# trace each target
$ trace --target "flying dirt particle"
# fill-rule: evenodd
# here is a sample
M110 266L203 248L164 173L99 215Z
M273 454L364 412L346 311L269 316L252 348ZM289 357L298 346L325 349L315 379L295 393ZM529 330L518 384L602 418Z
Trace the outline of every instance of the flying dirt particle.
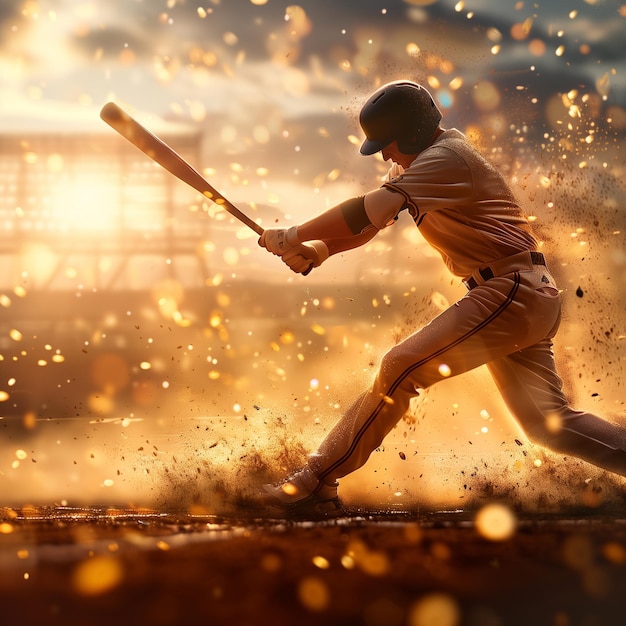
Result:
M575 291L577 297L581 298L584 296L584 292L580 286L576 289L576 293Z

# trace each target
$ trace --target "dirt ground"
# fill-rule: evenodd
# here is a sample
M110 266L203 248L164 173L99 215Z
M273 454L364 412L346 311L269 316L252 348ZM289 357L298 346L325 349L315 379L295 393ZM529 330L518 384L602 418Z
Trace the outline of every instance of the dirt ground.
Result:
M347 517L321 523L231 519L189 514L176 515L144 510L58 507L54 508L0 509L0 598L4 624L88 625L121 624L180 625L197 624L259 625L470 626L610 626L626 623L626 518L600 513L544 519L518 519L517 530L510 539L495 541L480 536L471 514L459 512L422 513L353 511Z

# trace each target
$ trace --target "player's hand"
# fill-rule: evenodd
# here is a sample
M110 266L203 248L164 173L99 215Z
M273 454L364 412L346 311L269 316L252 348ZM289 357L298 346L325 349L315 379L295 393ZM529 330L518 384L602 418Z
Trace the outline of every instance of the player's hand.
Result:
M308 273L312 268L320 266L329 256L329 250L325 243L321 241L312 241L305 244L299 244L287 250L282 256L282 260L294 272L300 274Z
M265 248L270 252L280 257L291 248L300 244L297 234L297 226L293 226L287 229L283 228L273 228L265 229L258 242L260 246Z

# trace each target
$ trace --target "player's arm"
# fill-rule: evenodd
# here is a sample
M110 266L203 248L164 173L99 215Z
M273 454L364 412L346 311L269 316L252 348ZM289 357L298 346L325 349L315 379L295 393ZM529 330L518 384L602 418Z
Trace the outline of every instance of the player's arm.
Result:
M301 243L289 248L280 256L285 264L295 272L301 274L312 268L320 266L325 260L331 256L363 245L373 238L379 231L374 228L370 228L360 235L352 236L343 239L317 240Z
M338 252L354 248L367 242L381 229L393 222L404 203L403 196L383 187L365 195L349 199L329 209L317 216L301 224L288 229L276 228L266 229L259 241L260 245L275 254L282 256L287 249L309 241L322 241ZM337 240L335 244L330 243Z
M390 223L397 215L403 204L403 197L383 187L370 192L365 195L349 199L329 209L320 215L313 218L296 227L296 236L300 242L315 240L329 241L335 239L342 240L356 238L354 248L358 243L362 234L371 229L380 230ZM369 241L371 237L364 240Z

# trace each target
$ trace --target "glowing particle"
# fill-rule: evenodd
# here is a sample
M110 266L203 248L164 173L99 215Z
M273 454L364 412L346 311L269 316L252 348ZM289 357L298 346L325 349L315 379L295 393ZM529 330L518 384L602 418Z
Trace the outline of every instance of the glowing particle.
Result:
M140 364L140 369L145 370L150 370L152 366L151 367L151 363L146 361L142 361Z
M626 563L626 549L620 544L612 541L605 544L602 548L602 553L605 558L610 562L615 564L622 565Z
M319 388L319 384L320 384L318 379L311 379L309 383L309 387L313 390L315 390Z
M502 39L502 33L496 28L493 27L488 29L486 34L488 39L493 43L497 43L501 41Z
M0 523L0 534L4 534L5 535L13 533L14 529L13 525L7 522L2 522L4 523Z
M464 10L465 6L465 2L462 0L458 1L453 9L457 12L461 12Z
M416 43L412 42L407 44L405 49L408 56L418 56L421 52L420 48Z
M538 39L532 39L528 44L528 48L531 54L539 57L544 55L546 51L546 44L542 40Z
M366 550L359 556L358 563L359 567L367 574L374 576L384 576L389 571L390 563L386 553L382 551L372 550L373 551Z
M488 411L486 409L483 409L480 411L480 415L483 420L488 420L490 419L490 415Z
M330 600L330 593L328 587L322 580L317 577L310 576L301 580L298 586L298 597L302 605L307 609L314 612L321 612L327 608Z
M0 402L3 402L8 400L10 396L9 393L3 390L0 390Z
M72 576L72 584L74 589L79 595L88 596L96 596L101 595L117 587L122 581L124 572L121 563L117 558L110 556L96 556L77 565Z
M282 485L281 484L281 489L285 494L290 496L294 496L298 493L298 489L297 486L292 483L288 482L287 482Z
M532 20L530 18L521 23L514 24L511 28L511 34L512 38L518 41L522 41L526 39L532 27Z
M33 430L35 428L37 419L36 414L32 411L27 411L24 415L22 419L22 423L25 429L29 430Z
M164 551L168 551L172 548L171 547L167 542L163 540L159 540L158 542L157 540L156 546L159 550Z
M546 428L549 432L554 434L560 432L563 426L563 422L561 417L555 413L547 416L546 421Z
M341 558L341 564L344 568L349 570L354 569L355 565L355 561L353 557L349 555L343 555Z
M280 556L276 554L272 553L264 554L261 560L261 567L264 571L269 572L275 572L279 571L282 566L282 561Z
M438 310L443 311L449 307L449 300L445 295L438 291L434 291L431 296L431 302Z
M459 626L461 619L461 614L457 603L452 596L445 593L438 592L434 592L425 595L416 602L412 607L409 614L408 626Z
M430 87L434 89L438 89L440 86L440 81L436 76L430 75L427 77L427 81Z
M24 460L26 459L28 455L27 454L24 450L20 449L17 449L15 453L16 458L20 460Z
M21 341L23 337L22 333L18 330L16 329L12 329L9 331L9 335L11 339L17 342Z
M489 111L495 109L499 106L501 97L498 89L491 81L479 81L474 87L472 94L475 103L478 108L483 111Z
M440 364L438 368L439 374L443 377L450 377L452 372L450 367L446 364Z
M503 541L512 537L516 530L517 520L512 510L508 507L499 503L493 503L483 506L478 512L475 521L477 532L486 539L493 541Z
M313 563L317 568L322 569L327 569L331 566L329 562L325 557L321 556L314 556L312 560Z
M563 56L563 55L565 51L565 47L564 45L560 45L555 51L555 55L559 57Z
M114 481L110 479L105 479L103 482L103 486L109 488L107 487L111 487L114 485Z

